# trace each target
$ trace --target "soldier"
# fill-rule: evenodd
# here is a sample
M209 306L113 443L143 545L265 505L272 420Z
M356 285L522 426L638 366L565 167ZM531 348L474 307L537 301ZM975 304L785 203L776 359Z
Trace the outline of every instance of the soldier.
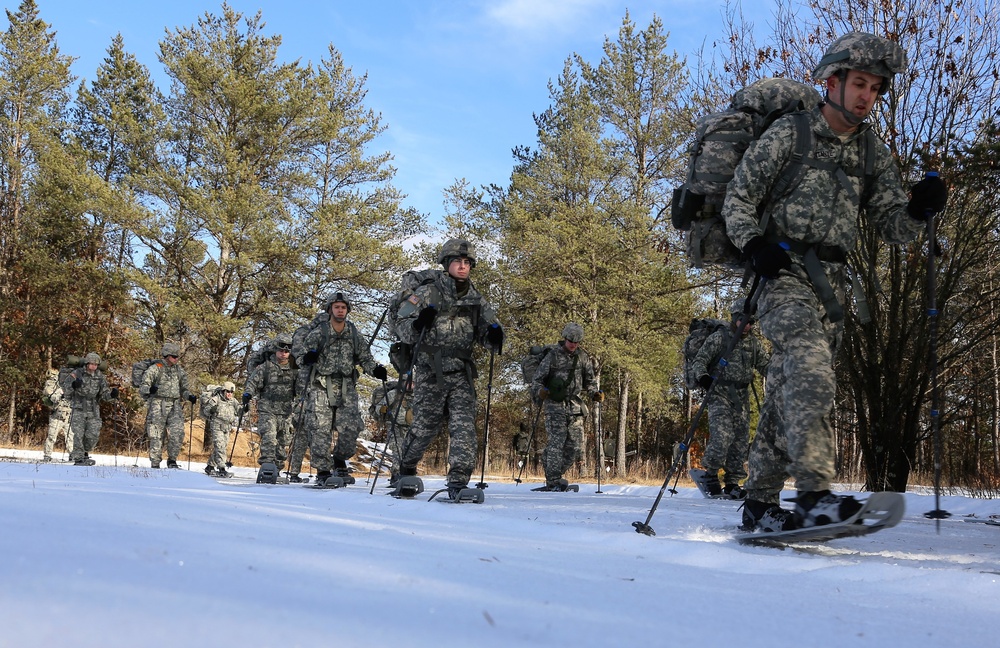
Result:
M856 513L862 504L850 496L838 496L830 491L835 472L835 449L830 417L835 396L834 360L842 338L846 258L857 244L860 209L886 242L898 245L914 239L925 226L927 215L944 208L948 189L938 177L925 178L912 187L910 198L901 184L899 170L887 147L871 133L871 125L865 121L879 96L888 92L893 75L905 69L905 54L897 43L867 33L851 33L834 41L812 75L826 85L826 100L807 114L812 145L797 184L776 197L770 192L796 142L796 116L780 117L747 151L729 184L723 211L729 236L744 253L758 275L767 278L758 303L761 328L773 347L762 414L750 453L743 521L744 529L782 530L838 522ZM779 495L787 475L794 477L798 491L794 512L779 507ZM874 158L870 173L866 174L866 159Z
M159 468L162 460L162 444L165 433L167 440L167 468L178 469L177 458L183 446L184 436L184 416L182 399L188 400L192 405L197 402L197 397L189 391L186 371L178 364L180 349L176 343L167 342L162 346L161 353L163 360L152 364L144 373L139 390L142 397L148 399L146 430L149 441L149 457L152 468Z
M94 465L95 461L89 457L89 451L95 448L99 439L102 422L100 414L100 402L118 399L118 388L109 388L106 378L98 366L102 360L97 353L88 353L84 358L84 366L75 370L69 374L62 386L66 399L70 401L71 407L70 424L73 437L73 450L69 458L76 466L87 466Z
M532 382L532 392L537 402L544 403L547 442L542 456L546 482L542 490L551 491L566 491L569 483L562 475L580 459L583 445L584 420L588 412L580 394L585 391L594 402L603 402L604 394L598 388L593 364L588 354L579 346L584 336L583 327L574 321L564 325L561 335L562 339L542 360L536 370Z
M292 344L292 337L287 334L280 334L275 341L275 350L264 362L256 367L248 378L242 397L242 404L245 412L253 398L258 398L257 407L258 417L257 428L261 438L260 453L258 464L272 463L277 465L279 473L285 462L287 449L290 439L290 422L292 406L295 396L295 387L297 372L290 361Z
M413 423L402 444L400 476L416 475L417 466L428 446L447 422L449 435L447 488L449 497L455 500L467 485L475 467L476 455L476 393L474 381L477 375L472 356L474 343L490 347L497 352L501 351L504 335L494 309L471 283L470 274L476 263L476 249L465 239L449 239L440 249L439 262L445 270L435 270L433 281L419 285L410 298L402 302L397 313L396 332L404 344L420 344L414 363Z
M373 391L369 413L378 424L384 429L387 447L389 454L390 486L395 486L399 476L398 466L402 441L409 432L413 417L410 401L412 397L412 382L408 385L408 389L404 390L399 388L399 381L388 381Z
M212 442L212 450L205 471L209 476L232 477L231 473L226 470L228 443L231 430L235 429L242 407L240 403L234 399L235 384L227 380L220 388L216 389L205 405L204 410L208 417L206 422Z
M43 387L43 402L51 408L49 419L48 433L44 443L43 462L52 462L52 452L59 435L63 434L66 451L71 457L73 452L73 436L69 426L71 409L70 402L64 395L63 389L59 382L59 369L49 369L48 376Z
M707 390L712 385L718 364L729 345L733 335L739 335L739 340L729 357L725 369L707 405L709 420L709 440L702 458L704 473L699 486L707 495L732 499L743 499L747 493L738 484L748 476L744 467L749 447L749 389L755 371L765 374L770 355L763 347L759 339L751 333L753 320L747 317L742 331L735 330L739 319L744 313L744 299L738 299L731 305L731 330L717 330L706 339L691 364L700 386ZM719 470L724 470L724 482L720 483Z
M328 299L325 310L329 318L307 334L303 346L309 350L303 356L304 365L310 368L304 416L307 436L312 438L310 451L313 465L317 470L316 484L323 485L331 475L331 448L334 431L338 431L336 444L332 452L332 467L345 484L353 483L346 461L355 454L357 439L363 427L356 388L357 366L362 366L366 372L381 380L387 379L386 369L372 358L367 342L348 318L352 306L346 294L338 291Z

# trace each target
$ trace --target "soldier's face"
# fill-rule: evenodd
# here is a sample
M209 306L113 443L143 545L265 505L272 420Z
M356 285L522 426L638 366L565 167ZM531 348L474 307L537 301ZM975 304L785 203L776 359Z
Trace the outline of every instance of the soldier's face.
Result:
M861 120L868 117L879 95L884 79L876 75L856 70L849 70L843 82L843 107ZM841 78L835 74L828 79L828 88L829 96L835 101L839 101L841 94Z
M275 351L276 358L279 364L286 364L288 361L290 352L288 349L280 348Z
M580 343L566 340L564 344L564 348L569 352L572 353L576 351Z
M172 355L165 356L165 360L168 366L175 366L178 362L178 356Z
M97 363L87 363L86 366L86 370L87 372L92 374L96 371L98 366Z
M346 304L342 302L335 302L330 309L332 318L339 322L343 321L346 319L348 312L348 308Z
M471 271L472 263L470 259L463 257L452 259L448 267L448 272L452 277L461 280L467 280Z

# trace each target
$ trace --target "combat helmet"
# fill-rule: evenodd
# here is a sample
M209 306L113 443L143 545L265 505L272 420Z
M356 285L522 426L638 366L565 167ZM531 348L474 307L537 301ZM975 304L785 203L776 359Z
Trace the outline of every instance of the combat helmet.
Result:
M324 310L328 311L333 304L339 302L344 303L347 307L347 312L350 313L352 309L352 304L347 294L339 290L337 290L329 294L327 298Z
M475 268L476 262L476 251L474 245L467 240L454 238L446 241L441 247L439 254L439 263L447 270L452 258L468 258L471 263L471 267Z
M275 339L274 344L274 349L280 349L291 350L293 345L293 339L291 335L287 333L283 333L278 335Z
M166 342L162 345L161 354L162 357L173 356L180 356L180 348L178 344L171 342Z
M84 358L84 364L91 364L100 365L101 359L99 355L94 352L89 352Z
M573 322L569 322L564 327L561 333L562 338L570 342L578 343L582 342L584 335L583 327L579 323Z
M236 392L236 387L234 383L230 381L225 381L222 386L223 391L228 392Z
M898 43L872 34L860 32L853 32L842 36L831 43L826 52L813 71L813 77L817 80L822 81L842 71L855 70L881 76L885 80L879 91L881 95L887 93L894 75L904 71L907 63L905 52Z

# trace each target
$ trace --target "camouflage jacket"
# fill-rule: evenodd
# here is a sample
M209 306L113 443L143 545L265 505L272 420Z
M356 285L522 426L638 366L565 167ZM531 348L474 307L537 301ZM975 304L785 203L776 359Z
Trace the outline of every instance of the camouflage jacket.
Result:
M213 427L231 428L235 428L239 418L239 414L242 407L241 402L235 398L226 399L219 389L216 393L209 398L204 409L209 416L209 425Z
M104 374L98 368L92 375L83 368L77 368L67 376L62 386L64 393L65 399L69 401L73 410L82 410L95 411L99 409L99 401L106 401L111 400L111 392ZM81 380L82 384L79 388L73 388L72 383L77 379Z
M806 166L800 183L785 195L769 201L770 192L789 159L796 136L793 118L785 115L769 127L758 140L752 143L738 166L733 179L729 184L723 210L727 232L736 246L742 249L753 236L760 235L760 206L768 217L768 235L784 237L804 243L838 247L846 253L854 249L858 239L859 207L855 200L859 197L869 221L877 227L881 237L888 243L905 243L915 238L924 227L923 223L910 218L906 211L908 196L901 183L898 168L887 147L876 138L873 176L865 189L864 178ZM872 126L863 122L858 130L842 139L830 127L818 107L808 114L813 140L810 156L818 161L837 164L844 170L863 169L863 132Z
M51 404L52 409L65 412L71 408L68 399L64 398L64 391L58 380L58 374L54 375L49 375L43 386L43 398L47 399Z
M379 424L386 425L398 408L398 414L395 419L397 427L411 425L412 415L410 403L410 393L405 396L401 404L399 400L403 393L398 387L399 381L387 381L384 387L380 385L373 391L369 413Z
M243 391L258 399L257 407L259 411L263 411L279 415L286 415L290 413L292 404L296 394L297 372L288 362L283 366L277 363L272 354L266 361L255 368L249 376Z
M770 355L763 347L758 337L751 333L740 339L729 358L724 373L720 376L724 384L731 384L739 388L746 388L753 380L755 370L762 375L766 375ZM692 362L692 367L696 375L713 374L717 369L717 363L729 345L733 333L728 330L718 330L707 338Z
M178 399L182 398L187 399L190 394L186 372L179 364L169 368L164 361L158 361L152 365L144 372L142 382L139 388L140 395L145 398ZM150 387L155 384L157 389L155 394L150 395Z
M591 395L598 390L593 363L586 351L580 347L572 354L566 350L564 345L561 341L553 350L545 355L535 372L532 382L532 394L537 397L539 390L544 387L553 393L556 389L555 380L565 381L566 386L564 403L568 404L574 412L583 412L581 391Z
M412 323L426 306L434 305L438 313L433 323L425 333L414 365L422 372L451 373L471 370L474 344L486 345L486 331L491 324L499 324L494 307L480 294L471 281L465 295L458 296L454 280L447 272L438 270L432 283L417 286L411 299L403 301L398 310L396 331L403 343L415 344L420 336L413 328Z
M307 349L319 351L319 356L314 368L313 375L348 380L352 383L357 380L356 367L360 366L370 375L377 365L370 352L367 342L351 321L347 320L343 332L337 333L330 324L324 323L309 332L304 343Z

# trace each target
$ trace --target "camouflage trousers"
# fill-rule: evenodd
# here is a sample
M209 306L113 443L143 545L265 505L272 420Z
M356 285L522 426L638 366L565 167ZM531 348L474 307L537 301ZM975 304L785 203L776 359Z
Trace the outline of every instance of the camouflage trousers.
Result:
M443 374L444 382L439 385L432 369L417 372L412 404L413 422L402 444L402 453L399 467L401 472L415 471L427 448L447 422L449 437L448 460L448 482L467 484L475 467L477 448L475 423L476 409L476 392L465 371Z
M749 389L719 384L707 406L709 421L709 437L702 460L703 467L710 473L716 473L720 468L725 470L724 484L736 484L747 478L745 464L748 455L749 441Z
M385 427L386 441L386 450L383 461L380 453L379 460L383 463L380 467L380 473L387 470L394 475L399 473L400 463L404 441L408 435L411 426L398 423L394 426L388 421L382 421Z
M542 459L547 482L556 482L563 477L564 473L580 460L582 452L584 428L584 412L575 413L573 409L580 409L569 402L561 402L545 401L545 427L547 438L547 443L542 455Z
M291 439L288 460L288 472L294 475L301 472L306 451L310 448L312 438L303 421L302 420L297 431L293 425L291 433Z
M50 412L47 437L44 442L44 458L51 458L54 446L60 434L64 435L64 440L66 451L71 457L74 443L73 435L70 429L69 421L70 417L70 407L57 407Z
M212 444L212 449L207 465L218 469L225 468L227 463L230 433L233 426L229 423L214 417L208 422L210 436Z
M70 460L75 462L83 459L85 455L95 448L98 442L102 424L99 409L77 409L73 411L70 420L71 433L73 437L73 450L70 454Z
M258 464L275 463L281 468L285 462L288 445L291 440L291 423L289 414L284 415L271 412L258 410L258 419L257 430L260 435L260 455L258 459Z
M163 398L151 397L149 401L145 425L146 432L149 442L149 458L152 464L158 464L162 459L162 448L164 436L166 436L167 455L169 460L176 461L182 449L184 440L184 412L183 401L178 398Z
M790 299L771 306L761 317L761 330L772 343L773 350L768 369L765 397L757 430L749 455L749 479L745 485L750 499L777 504L787 475L794 477L797 490L810 491L829 489L836 472L834 438L830 418L835 399L836 383L834 360L841 339L842 327L825 319L820 303L816 300Z
M305 404L304 423L305 433L310 440L310 447L312 466L319 472L330 472L334 460L346 461L356 453L357 441L363 425L355 394L353 400L346 396L340 406L331 406L326 389L320 388L311 388L307 394ZM335 445L333 439L335 432L337 436Z

